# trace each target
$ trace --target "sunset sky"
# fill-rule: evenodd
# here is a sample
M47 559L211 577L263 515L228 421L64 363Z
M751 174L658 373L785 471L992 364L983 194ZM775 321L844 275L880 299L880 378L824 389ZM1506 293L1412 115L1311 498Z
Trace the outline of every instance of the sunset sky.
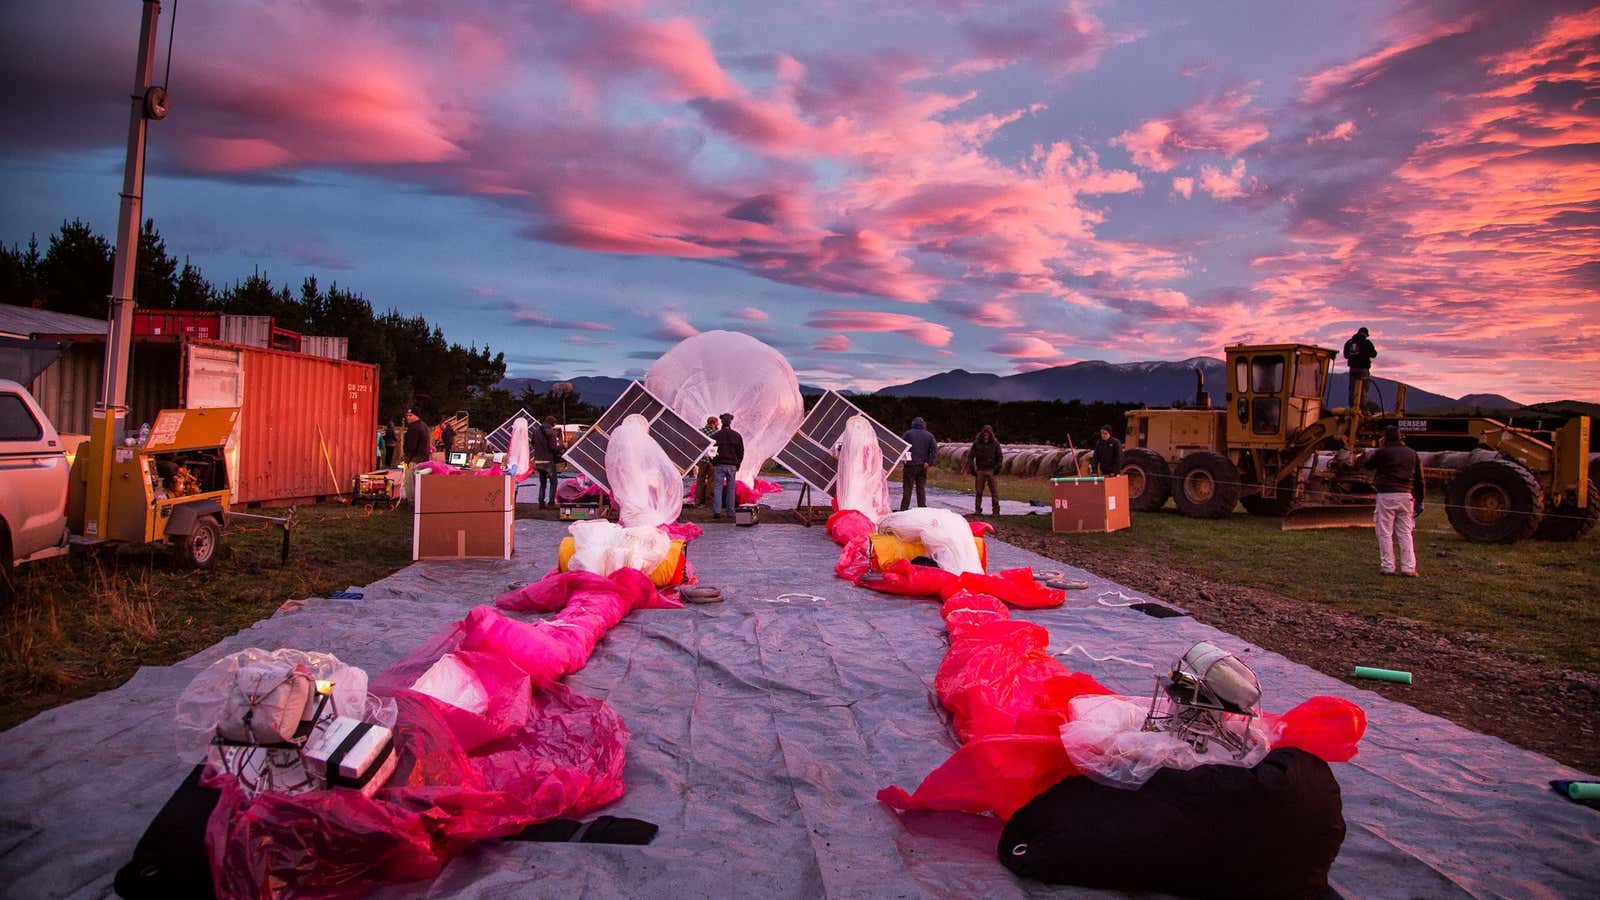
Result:
M738 328L781 348L807 383L870 389L957 367L1003 374L1084 359L1127 361L1213 355L1237 340L1310 341L1336 347L1362 323L1381 351L1374 371L1449 395L1492 390L1522 401L1600 398L1600 16L1593 3L1488 2L1162 3L859 0L708 2L701 0L216 0L179 5L168 119L152 125L146 206L172 249L224 283L261 268L277 283L314 275L442 324L448 337L505 352L512 375L626 374L699 329ZM109 236L115 222L140 3L133 0L5 4L0 13L0 72L4 72L0 240L18 244L80 216Z

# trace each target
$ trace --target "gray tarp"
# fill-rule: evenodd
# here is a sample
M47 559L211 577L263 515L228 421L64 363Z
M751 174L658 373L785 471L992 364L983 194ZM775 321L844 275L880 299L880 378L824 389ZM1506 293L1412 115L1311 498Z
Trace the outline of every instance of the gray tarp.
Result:
M651 847L512 843L486 844L453 862L433 884L398 885L380 893L393 896L1004 897L1071 894L1017 881L996 862L997 821L956 814L893 815L873 799L884 785L912 788L954 748L930 688L946 645L936 603L878 595L848 586L831 575L837 551L820 528L766 525L744 530L724 525L710 530L690 553L705 582L725 588L724 604L634 614L610 634L571 686L612 703L632 729L624 797L605 812L655 821L661 832ZM1124 602L1106 582L1076 572L1096 586L1061 609L1015 614L1047 626L1064 661L1123 692L1145 694L1155 669L1088 658L1116 655L1162 667L1198 639L1214 639L1243 654L1261 676L1267 709L1280 712L1319 692L1347 696L1364 706L1372 722L1360 758L1336 769L1350 831L1334 872L1336 887L1348 896L1589 896L1600 877L1600 814L1557 798L1544 782L1581 775L1550 760L1342 683L1185 618L1159 620L1104 604ZM0 892L7 896L102 896L146 824L185 773L172 753L172 702L196 670L224 654L249 646L322 649L375 672L477 604L550 568L561 527L554 522L521 521L513 562L419 563L366 588L363 601L318 600L261 622L175 667L147 668L116 690L48 712L5 733L0 748ZM1010 546L993 544L992 566L1061 566ZM1151 848L1151 864L1183 864L1176 848Z

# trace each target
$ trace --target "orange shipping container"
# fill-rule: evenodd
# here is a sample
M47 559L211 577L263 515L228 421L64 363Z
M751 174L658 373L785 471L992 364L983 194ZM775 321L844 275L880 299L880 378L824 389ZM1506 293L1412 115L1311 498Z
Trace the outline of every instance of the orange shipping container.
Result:
M230 468L235 474L234 497L236 503L290 503L350 492L355 476L372 468L376 454L378 371L374 365L216 342L192 341L184 345L182 402L185 407L240 406L239 428L229 446Z

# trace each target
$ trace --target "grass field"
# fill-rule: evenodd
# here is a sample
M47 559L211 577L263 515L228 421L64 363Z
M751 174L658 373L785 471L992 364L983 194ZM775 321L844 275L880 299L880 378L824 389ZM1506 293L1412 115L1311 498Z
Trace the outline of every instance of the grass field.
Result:
M1357 528L1283 532L1279 520L1237 513L1223 520L1190 520L1171 511L1135 514L1132 528L1108 534L1075 534L1054 536L1096 556L1132 561L1148 559L1216 581L1257 588L1358 614L1416 619L1448 634L1481 633L1505 648L1522 651L1560 666L1600 673L1600 601L1600 533L1575 542L1526 541L1513 546L1467 543L1448 525L1439 496L1419 520L1416 544L1422 578L1413 580L1379 575L1373 530ZM1045 479L1001 479L1001 496L1018 500L1044 499L1050 487ZM1005 525L1049 534L1050 520L1044 515L1006 518ZM970 491L970 482L942 471L937 483Z
M8 727L42 710L119 685L141 666L174 663L269 615L286 600L317 596L377 580L410 563L411 518L409 512L330 506L301 508L288 564L279 564L281 532L272 525L243 523L229 527L224 539L224 554L207 572L179 568L162 547L129 547L115 553L55 559L18 569L18 595L0 616L0 728Z

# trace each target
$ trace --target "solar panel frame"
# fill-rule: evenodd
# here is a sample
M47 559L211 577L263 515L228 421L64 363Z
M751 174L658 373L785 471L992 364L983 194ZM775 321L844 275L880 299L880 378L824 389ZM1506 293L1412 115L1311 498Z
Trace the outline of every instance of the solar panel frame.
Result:
M485 437L486 444L496 452L503 453L508 452L512 433L515 423L520 419L526 420L530 430L539 424L538 419L524 408L521 409Z
M849 419L856 415L863 415L872 425L882 451L885 473L890 474L908 454L910 444L874 419L837 392L830 390L823 394L809 412L788 444L775 455L774 459L816 491L832 495L837 479L837 462L832 453Z
M635 380L623 392L565 453L564 458L574 468L609 492L611 488L605 472L605 458L611 435L630 414L641 414L649 421L649 432L678 469L681 477L715 445L713 440L669 408Z

